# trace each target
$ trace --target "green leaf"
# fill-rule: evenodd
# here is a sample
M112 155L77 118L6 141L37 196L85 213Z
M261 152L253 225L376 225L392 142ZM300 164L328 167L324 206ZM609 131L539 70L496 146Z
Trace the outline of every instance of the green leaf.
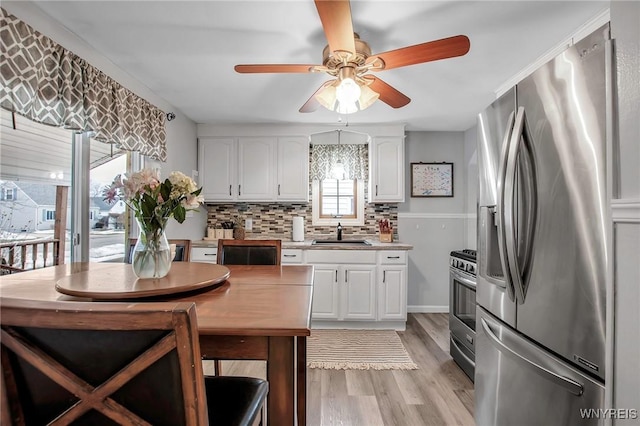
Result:
M186 217L186 209L181 205L179 205L175 208L174 213L174 217L179 223L183 223Z

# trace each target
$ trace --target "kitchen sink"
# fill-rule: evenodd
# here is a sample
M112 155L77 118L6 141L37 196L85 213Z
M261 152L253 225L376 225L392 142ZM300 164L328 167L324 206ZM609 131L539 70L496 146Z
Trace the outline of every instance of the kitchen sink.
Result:
M320 240L313 240L311 244L314 245L350 245L369 246L373 245L369 241L363 240L347 240L325 239Z

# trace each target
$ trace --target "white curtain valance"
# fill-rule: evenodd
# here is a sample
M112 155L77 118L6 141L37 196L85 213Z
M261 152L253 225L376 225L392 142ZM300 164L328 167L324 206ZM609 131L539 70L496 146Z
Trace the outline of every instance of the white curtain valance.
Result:
M107 143L112 143L125 150L136 151L162 161L166 160L166 146L165 113L145 100L139 97L79 57L38 32L0 7L1 32L0 37L1 66L0 71L0 106L40 123L82 131L95 131L94 139Z

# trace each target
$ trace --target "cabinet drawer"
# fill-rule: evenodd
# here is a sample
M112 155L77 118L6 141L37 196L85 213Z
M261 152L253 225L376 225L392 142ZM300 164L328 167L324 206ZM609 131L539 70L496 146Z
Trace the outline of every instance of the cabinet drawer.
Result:
M191 261L195 262L199 262L216 263L217 261L217 247L193 247L191 251Z
M372 250L308 250L306 255L307 257L306 262L311 264L316 263L335 263L342 264L346 263L353 264L376 264L376 251Z
M378 252L379 254L379 264L407 264L407 251L401 250L394 250L396 251L388 250L382 250Z
M297 264L302 263L302 257L303 253L301 249L282 249L282 253L281 264Z

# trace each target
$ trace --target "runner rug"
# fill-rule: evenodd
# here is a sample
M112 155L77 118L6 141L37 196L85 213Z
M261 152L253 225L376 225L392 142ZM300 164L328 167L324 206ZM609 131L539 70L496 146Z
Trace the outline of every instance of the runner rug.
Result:
M332 369L386 370L403 369L414 369L418 368L407 352L398 334L392 330L319 330L313 329L307 340L307 364L309 368Z

